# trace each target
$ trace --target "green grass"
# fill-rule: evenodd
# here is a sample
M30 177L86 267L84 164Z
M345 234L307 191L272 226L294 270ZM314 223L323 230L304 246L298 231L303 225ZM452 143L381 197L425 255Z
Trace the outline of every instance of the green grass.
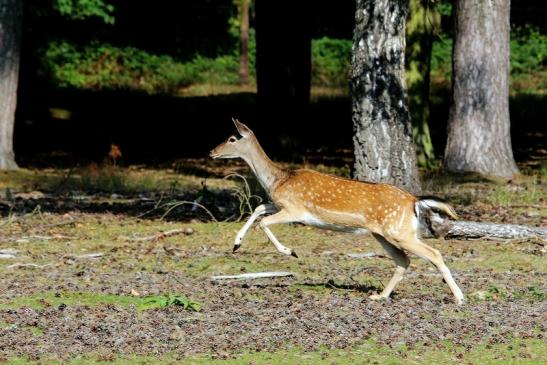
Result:
M89 306L112 305L123 307L128 307L132 305L141 310L166 307L172 305L182 305L174 301L166 300L167 296L147 296L141 297L96 293L74 292L64 292L60 293L42 293L21 297L15 297L10 300L0 299L0 310L19 308L26 307L34 309L40 309L51 306L56 307L61 305L72 306ZM189 308L183 305L185 309L195 310L200 308L199 303L191 302L196 304L195 306L189 305ZM169 296L175 298L185 299L181 296Z
M484 198L485 201L494 205L515 205L538 204L544 196L543 192L540 191L537 185L531 184L530 185L518 186L504 185L506 186L498 186Z
M154 356L128 356L113 354L85 354L80 357L61 362L55 359L45 360L40 360L40 364L57 364L64 363L76 365L93 363L124 364L202 364L216 364L231 365L254 364L290 365L295 364L381 364L465 364L469 363L494 365L519 364L525 365L545 363L547 359L546 345L543 341L535 339L515 339L507 344L487 344L479 345L470 350L463 347L454 345L447 341L441 342L434 346L427 346L421 345L410 348L403 345L380 345L371 340L366 341L362 345L348 349L329 349L325 348L315 351L306 351L296 348L287 351L269 352L247 352L239 354L231 355L224 359L212 355L186 358L181 358L174 355ZM34 363L22 358L10 359L7 363L13 365Z

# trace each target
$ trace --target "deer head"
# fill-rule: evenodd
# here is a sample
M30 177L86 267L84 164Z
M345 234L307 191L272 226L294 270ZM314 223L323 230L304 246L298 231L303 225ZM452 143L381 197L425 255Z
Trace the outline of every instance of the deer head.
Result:
M227 140L219 145L210 152L210 156L214 159L221 158L241 158L245 159L245 157L252 153L253 148L256 148L256 140L252 131L245 125L236 119L232 119L241 138L234 135L230 136Z

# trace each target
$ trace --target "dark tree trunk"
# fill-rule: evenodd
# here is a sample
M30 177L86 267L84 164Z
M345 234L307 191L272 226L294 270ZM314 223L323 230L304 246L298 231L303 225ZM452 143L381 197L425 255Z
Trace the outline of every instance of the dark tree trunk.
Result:
M16 169L17 165L15 161L13 149L13 135L15 114L17 99L17 91L19 68L20 45L22 14L22 2L19 0L0 0L0 170L7 170Z
M240 58L239 79L240 85L244 86L249 84L249 57L248 53L249 31L249 6L250 0L242 0L239 6L240 18Z
M419 193L420 189L417 171L416 157L408 108L405 84L405 24L408 11L408 0L357 0L352 56L352 65L350 85L352 97L352 116L354 128L355 166L355 177L361 180L390 183L415 193Z
M448 137L444 160L445 170L456 172L474 172L490 176L510 177L519 172L513 157L510 135L509 107L508 103L509 93L508 85L509 75L509 26L510 0L487 1L483 0L457 0L455 4L456 33L453 54L453 98L448 125Z
M311 54L310 11L311 1L277 0L255 0L256 60L258 101L260 111L260 124L257 131L267 145L275 144L278 150L284 148L280 140L286 140L296 141L299 137L299 130L307 130L302 125L306 119L306 112L310 97L311 75ZM293 146L289 146L289 150L294 150Z

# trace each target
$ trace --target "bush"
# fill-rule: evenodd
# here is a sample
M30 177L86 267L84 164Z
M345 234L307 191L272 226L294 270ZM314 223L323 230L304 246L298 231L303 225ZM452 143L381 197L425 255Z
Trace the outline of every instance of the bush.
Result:
M170 92L177 88L197 81L198 78L192 66L174 61L172 57L154 55L132 47L115 47L111 45L94 42L84 47L77 47L65 41L57 41L49 43L43 54L42 58L45 69L53 83L61 87L71 87L87 89L124 89L139 90L147 92Z
M239 56L233 55L225 55L214 58L207 58L198 55L191 61L187 65L193 69L196 75L196 79L208 84L217 85L234 85L239 83Z
M333 39L324 37L312 41L312 84L316 86L338 86L347 87L348 83L348 76L350 64L352 41L347 39Z
M511 44L511 73L514 75L530 73L547 66L547 35L541 34L537 28L529 27L525 27L523 28L518 28L512 32L510 46Z

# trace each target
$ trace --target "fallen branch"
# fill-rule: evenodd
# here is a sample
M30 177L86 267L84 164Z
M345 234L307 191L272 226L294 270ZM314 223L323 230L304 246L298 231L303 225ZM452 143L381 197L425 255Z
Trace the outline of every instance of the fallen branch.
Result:
M100 253L93 253L78 255L66 255L62 257L65 259L95 259L104 256L104 253L98 252Z
M424 236L431 235L429 236L459 239L488 239L492 240L507 239L524 239L528 240L532 239L544 241L547 241L547 227L534 227L521 225L509 224L486 223L470 221L457 221L445 220L434 214L429 217L429 233L426 229Z
M284 277L291 277L296 275L290 272L259 272L257 273L248 273L237 275L228 275L212 276L211 279L214 280L227 280L231 279L242 280L250 280L263 278Z
M158 241L164 239L164 238L181 234L190 235L194 233L194 230L191 228L186 228L182 229L175 229L163 232L153 235L141 237L121 237L124 239L130 241L140 242L151 241Z
M374 258L376 257L381 258L385 258L387 257L383 254L372 252L368 252L366 253L348 253L347 256L351 258L361 259L364 258Z
M52 266L52 264L50 263L42 265L35 264L31 263L14 263L16 264L8 265L7 267L8 269L21 268L33 268L42 269L49 266Z

